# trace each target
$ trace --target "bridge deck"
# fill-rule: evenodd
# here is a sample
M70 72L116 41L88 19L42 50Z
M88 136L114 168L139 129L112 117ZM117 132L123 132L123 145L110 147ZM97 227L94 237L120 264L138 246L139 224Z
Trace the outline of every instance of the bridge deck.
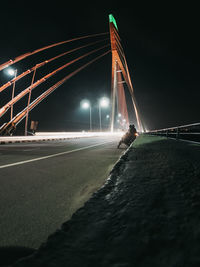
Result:
M140 136L115 167L106 185L102 188L86 203L84 207L74 214L71 220L63 225L62 229L53 234L43 246L39 249L39 253L17 264L17 266L125 266L200 266L199 242L200 238L200 216L199 212L200 204L200 150L198 145L171 140L162 137L148 136Z

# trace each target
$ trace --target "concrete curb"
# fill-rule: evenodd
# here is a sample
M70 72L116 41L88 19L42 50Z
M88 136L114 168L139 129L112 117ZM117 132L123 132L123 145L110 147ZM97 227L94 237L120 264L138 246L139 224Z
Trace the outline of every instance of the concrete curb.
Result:
M132 149L132 145L130 145L124 152L120 157L113 167L104 185L95 192L93 194L91 197L80 210L86 208L87 203L93 201L93 199L94 199L100 195L104 195L109 193L113 188L114 187L117 180L123 173L125 166L124 164L127 159L129 154ZM78 209L77 212L79 211Z

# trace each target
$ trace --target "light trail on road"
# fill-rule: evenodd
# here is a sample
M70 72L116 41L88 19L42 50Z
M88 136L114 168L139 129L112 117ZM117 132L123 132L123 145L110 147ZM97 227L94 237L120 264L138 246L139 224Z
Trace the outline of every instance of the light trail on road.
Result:
M112 133L113 132L89 132L83 131L81 132L35 132L37 133L33 136L0 136L0 142L13 142L13 143L22 141L26 142L43 141L47 140L45 141L56 139L54 140L67 139L81 138L98 137L104 137L115 136L120 137L122 136L124 132L120 131Z

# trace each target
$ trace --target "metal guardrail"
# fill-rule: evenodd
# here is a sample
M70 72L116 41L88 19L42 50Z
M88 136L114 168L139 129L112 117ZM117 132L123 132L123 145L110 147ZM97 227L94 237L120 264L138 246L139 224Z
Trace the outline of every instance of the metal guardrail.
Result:
M191 124L180 126L162 129L146 132L147 134L163 136L170 138L174 138L178 140L184 140L196 142L200 143L200 123L195 123Z

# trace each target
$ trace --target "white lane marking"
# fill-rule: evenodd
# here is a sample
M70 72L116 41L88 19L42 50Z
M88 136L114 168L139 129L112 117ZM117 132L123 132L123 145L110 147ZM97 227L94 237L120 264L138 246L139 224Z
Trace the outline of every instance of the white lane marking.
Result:
M36 161L38 161L54 157L67 154L73 153L79 151L85 150L91 148L99 146L113 142L114 141L108 141L110 142L106 142L98 144L88 146L80 148L74 149L75 150L66 151L54 154L53 154L46 156L41 157L28 160L12 163L11 164L1 165L0 168L1 169L14 166L20 165Z
M188 140L182 139L178 139L178 141L188 142L189 143L193 144L200 145L200 142ZM167 138L175 141L177 141L177 139L175 138L169 137Z

